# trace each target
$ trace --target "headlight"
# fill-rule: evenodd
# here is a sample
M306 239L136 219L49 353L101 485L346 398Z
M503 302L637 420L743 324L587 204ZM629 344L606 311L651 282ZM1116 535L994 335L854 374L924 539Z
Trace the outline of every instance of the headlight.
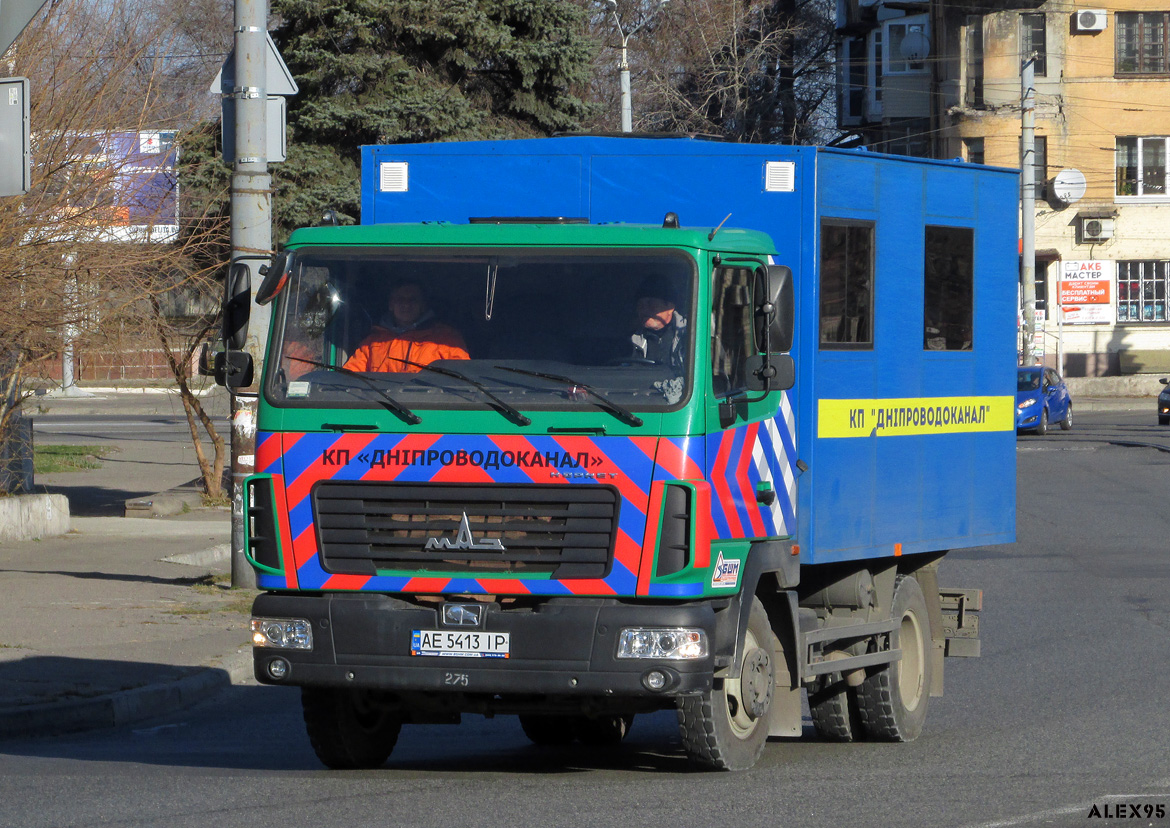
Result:
M254 647L313 650L312 628L310 622L304 619L251 618L252 640Z
M1036 404L1039 401L1038 398L1033 397L1019 403L1017 407L1020 410L1022 410Z
M708 654L708 644L706 632L702 629L682 628L626 628L621 630L618 643L617 657L674 660L705 658Z

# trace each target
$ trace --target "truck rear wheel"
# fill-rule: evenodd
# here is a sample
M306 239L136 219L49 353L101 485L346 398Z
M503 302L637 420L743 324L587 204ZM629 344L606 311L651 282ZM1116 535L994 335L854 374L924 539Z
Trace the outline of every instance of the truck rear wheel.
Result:
M375 768L383 765L395 746L401 727L401 716L385 704L378 693L372 691L326 688L302 688L302 703L304 719L310 742L317 756L327 767L338 770Z
M901 650L902 658L868 675L859 689L859 710L862 725L867 736L874 739L896 741L911 741L919 736L925 720L931 689L930 657L932 652L931 635L926 602L917 580L908 576L899 576L895 586L891 616L899 622L894 631L893 646Z
M812 688L808 698L811 717L816 734L822 739L830 741L847 742L859 740L863 734L857 694L840 674L830 674L820 678Z
M575 717L567 715L520 714L518 718L523 731L530 741L537 745L546 746L558 746L570 744L577 737Z
M753 599L741 657L739 678L718 680L712 690L697 696L682 697L679 701L678 718L683 746L692 762L703 767L722 770L746 770L754 765L767 741L775 684L774 660L776 641L763 606L758 599Z

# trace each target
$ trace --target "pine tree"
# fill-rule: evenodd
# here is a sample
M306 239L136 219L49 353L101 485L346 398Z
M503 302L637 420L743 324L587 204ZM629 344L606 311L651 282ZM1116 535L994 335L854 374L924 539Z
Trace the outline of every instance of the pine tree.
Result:
M289 159L275 168L277 184L276 213L280 237L299 225L316 223L325 209L335 208L344 222L358 218L360 146L370 144L537 136L575 129L589 108L572 91L585 85L595 46L586 34L585 5L568 0L272 0L273 14L283 21L272 34L301 91L289 101Z

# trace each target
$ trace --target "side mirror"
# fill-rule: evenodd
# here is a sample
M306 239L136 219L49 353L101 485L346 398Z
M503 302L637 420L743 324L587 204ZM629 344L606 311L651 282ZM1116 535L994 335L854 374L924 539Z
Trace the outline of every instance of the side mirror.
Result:
M272 301L284 288L287 283L289 258L288 253L284 252L276 256L269 265L264 265L259 268L259 272L264 278L257 292L256 301L258 305L265 305Z
M240 350L246 346L251 301L250 270L248 264L238 261L231 264L225 284L223 307L222 334L226 350Z
M229 389L246 388L253 384L254 374L253 360L250 354L242 350L232 350L215 354L213 373L216 383Z
M790 351L792 347L795 315L795 294L791 268L784 266L772 265L757 272L762 278L757 281L756 291L757 301L755 327L756 341L759 348L773 353Z
M772 353L766 361L764 355L749 356L746 360L746 386L749 391L766 392L791 389L795 382L795 362L790 354Z

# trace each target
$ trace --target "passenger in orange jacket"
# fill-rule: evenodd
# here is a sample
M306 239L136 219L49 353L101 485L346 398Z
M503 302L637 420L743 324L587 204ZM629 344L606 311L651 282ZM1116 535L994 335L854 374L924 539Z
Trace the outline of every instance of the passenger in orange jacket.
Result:
M469 355L461 335L452 327L436 320L418 283L408 281L397 284L390 290L388 314L376 325L347 361L344 368L361 372L416 372L421 369L409 363L424 365L443 359L468 359Z

